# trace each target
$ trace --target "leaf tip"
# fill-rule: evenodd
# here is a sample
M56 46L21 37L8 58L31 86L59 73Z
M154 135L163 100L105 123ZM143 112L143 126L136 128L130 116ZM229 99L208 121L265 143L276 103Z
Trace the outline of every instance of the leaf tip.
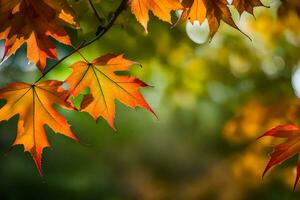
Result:
M33 158L35 162L37 168L41 177L45 176L44 175L42 167L42 153L38 154L40 153L32 153Z

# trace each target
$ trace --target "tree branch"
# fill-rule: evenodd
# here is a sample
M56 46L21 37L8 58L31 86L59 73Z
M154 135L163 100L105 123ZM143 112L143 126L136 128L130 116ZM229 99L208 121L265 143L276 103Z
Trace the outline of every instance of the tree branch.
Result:
M62 58L56 63L43 73L34 83L35 84L39 82L42 79L51 71L61 63L75 53L84 48L88 46L101 38L113 25L116 20L122 12L123 11L127 8L128 0L122 0L122 1L109 20L105 26L97 33L96 37L92 39L89 41L82 41L81 44L68 54Z

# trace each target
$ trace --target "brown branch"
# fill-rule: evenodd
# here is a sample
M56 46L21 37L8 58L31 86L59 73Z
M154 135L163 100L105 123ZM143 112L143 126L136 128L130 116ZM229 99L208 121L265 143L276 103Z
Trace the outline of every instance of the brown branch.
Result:
M116 20L122 12L123 11L127 8L128 0L122 0L122 1L111 17L107 23L98 33L95 38L94 38L89 41L82 41L81 44L68 54L62 58L56 63L43 73L34 83L35 84L39 82L42 79L51 71L61 63L72 55L77 52L81 49L86 47L98 40L111 28Z

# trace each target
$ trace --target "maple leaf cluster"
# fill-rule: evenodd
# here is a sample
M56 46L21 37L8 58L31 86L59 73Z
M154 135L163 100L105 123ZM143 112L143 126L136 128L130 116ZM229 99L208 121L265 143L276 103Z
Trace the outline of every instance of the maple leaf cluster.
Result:
M120 76L115 74L116 71L127 71L134 62L124 59L122 55L107 55L96 59L91 63L80 61L72 65L73 72L65 82L69 84L70 90L63 89L64 82L52 80L34 84L30 84L19 82L13 83L1 89L0 90L0 99L5 99L6 103L0 110L0 121L7 120L19 114L18 127L18 135L13 145L22 144L25 151L29 151L32 155L41 174L42 174L41 160L44 147L50 147L43 125L48 125L52 130L56 132L78 141L76 137L72 132L68 123L64 117L53 108L55 104L67 109L76 110L70 98L72 96L77 97L84 89L89 88L91 92L82 102L79 111L88 112L96 121L101 115L114 128L113 122L115 115L115 98L123 103L133 108L139 106L153 112L143 97L138 91L141 87L145 87L148 85L132 76Z
M2 60L3 60L12 55L25 43L27 43L27 56L29 61L35 63L42 72L45 67L47 58L57 59L57 52L55 46L49 37L53 38L62 44L71 45L70 39L67 33L61 25L68 25L74 28L79 28L79 25L76 20L74 12L68 4L66 0L55 1L51 0L0 0L0 40L5 39L5 51Z
M54 104L67 109L89 113L96 121L102 116L114 130L115 104L115 99L132 108L141 107L154 113L138 89L148 86L144 82L132 76L116 75L117 71L128 71L134 62L126 59L121 55L106 54L90 62L86 60L77 62L70 67L74 71L64 82L55 80L40 81L40 79L32 84L20 82L12 83L0 89L0 99L6 100L5 104L0 110L0 121L7 120L19 114L17 136L13 145L24 145L24 150L31 153L41 174L42 172L41 160L44 148L50 147L44 128L45 124L56 132L78 141L64 116L54 109ZM75 13L66 0L0 0L0 40L5 40L4 53L0 61L2 62L17 52L22 45L27 44L27 57L29 61L35 64L44 75L47 59L58 59L56 47L50 37L65 45L72 46L71 40L63 26L67 26L76 29L80 27ZM161 20L172 24L172 11L182 11L178 23L188 21L192 23L199 22L200 24L207 20L210 28L210 39L214 36L218 30L222 21L240 31L233 19L229 7L233 6L240 14L247 12L253 15L253 8L259 6L264 6L260 0L233 0L232 5L225 0L123 0L131 9L137 20L144 28L146 32L149 19L149 11ZM300 129L293 125L281 125L267 132L263 135L284 138L288 141L274 147L274 151L264 173L274 166L300 152ZM78 96L88 87L91 92L84 97L79 108L75 108L71 99ZM299 0L287 0L293 3L283 3L281 9L295 9L299 15ZM300 176L300 165L298 165L296 185ZM64 89L63 84L68 84L69 89ZM112 24L106 27L110 28Z
M127 71L135 63L122 57L124 55L116 55L108 54L100 57L91 62L85 61L79 61L72 65L73 73L63 82L54 80L42 81L39 80L32 84L20 82L12 83L0 89L0 99L6 100L5 104L0 110L0 121L8 120L14 116L19 114L17 136L13 145L24 145L24 150L31 153L41 174L42 174L42 168L41 164L43 149L50 146L44 128L46 124L54 131L61 134L78 141L76 137L72 132L68 123L64 116L57 112L53 106L56 105L67 109L87 112L97 121L99 117L103 117L114 129L115 105L116 99L128 106L132 108L139 106L153 112L143 97L138 90L148 85L134 77L118 75L114 72ZM71 41L69 36L62 26L65 25L75 28L79 27L75 14L69 5L66 0L43 0L39 1L27 0L0 0L0 21L5 23L0 23L0 39L5 39L5 49L2 61L14 54L25 42L27 45L27 56L29 61L35 63L40 71L44 73L47 58L57 59L57 51L55 46L51 41L49 37L51 37L63 44L71 46ZM77 97L86 88L90 88L90 93L84 97L79 109L76 109L71 100L72 97ZM69 89L65 90L63 86L64 82L69 85Z
M131 4L131 9L134 14L139 22L143 25L144 28L147 32L147 24L149 20L149 11L150 11L161 20L171 23L171 11L182 10L182 14L179 20L181 22L189 20L193 24L196 20L201 24L207 18L210 30L210 37L212 38L215 34L219 28L221 21L223 21L229 25L239 30L233 19L229 8L229 4L227 0L183 0L180 4L179 0L167 0L163 1L157 0L130 0ZM260 6L264 6L260 0L233 0L232 5L237 9L240 14L247 12L253 15L253 11L254 7Z

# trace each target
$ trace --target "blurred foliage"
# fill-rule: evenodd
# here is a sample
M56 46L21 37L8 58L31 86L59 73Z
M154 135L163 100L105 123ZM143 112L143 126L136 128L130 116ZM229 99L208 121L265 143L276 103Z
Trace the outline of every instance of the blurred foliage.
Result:
M240 18L233 9L234 18L241 29L251 37L252 41L237 31L223 24L211 43L199 45L194 43L187 37L184 23L170 30L170 25L160 22L154 16L149 25L149 34L145 35L142 28L135 20L130 11L123 13L115 25L106 36L81 52L90 60L107 52L118 53L124 52L126 58L135 60L142 64L144 68L132 67L132 73L153 86L142 91L160 119L157 120L145 111L138 109L136 113L120 104L117 105L116 133L102 120L96 123L87 114L61 110L70 122L75 133L81 141L80 145L60 135L55 135L49 128L48 135L53 148L47 149L43 160L45 177L40 177L29 154L24 156L22 147L10 148L16 133L16 118L0 124L0 180L1 199L99 199L116 200L137 199L141 200L164 199L194 199L243 200L262 199L267 200L298 199L300 191L292 192L295 159L273 171L262 182L261 175L268 159L267 155L274 140L256 140L263 132L276 125L288 122L299 123L299 102L297 95L299 78L292 79L300 65L300 26L299 9L282 9L278 0L264 2L272 8L256 8L255 18L245 13ZM14 81L33 81L40 74L33 65L27 63L24 47L13 57L7 60L0 68L1 85ZM79 17L82 29L78 33L69 31L76 46L81 40L94 37L98 24L86 1L74 0L71 2ZM81 57L74 55L49 74L47 78L63 80L70 72L69 66ZM115 0L97 0L95 5L103 16L109 16L111 11L117 6ZM61 56L71 50L59 44L59 52ZM55 62L49 60L48 67ZM297 4L297 0L288 0Z

